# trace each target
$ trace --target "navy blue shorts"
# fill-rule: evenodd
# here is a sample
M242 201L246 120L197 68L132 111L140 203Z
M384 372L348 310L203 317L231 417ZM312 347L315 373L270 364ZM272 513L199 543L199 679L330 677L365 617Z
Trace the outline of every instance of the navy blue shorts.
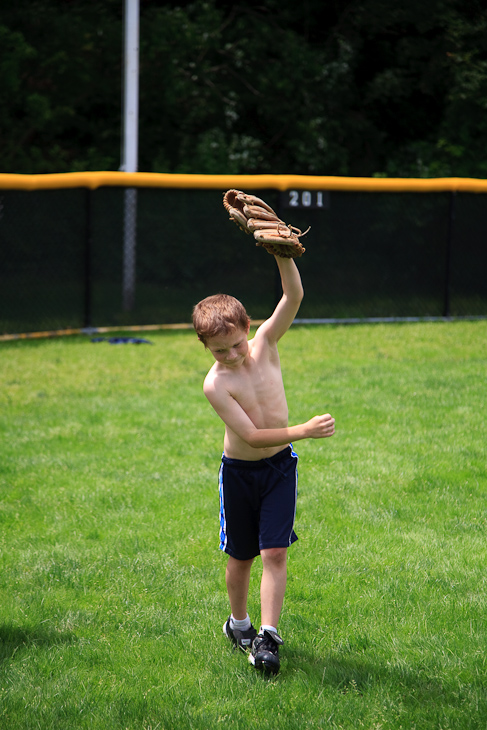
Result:
M269 459L254 461L231 459L223 455L219 475L220 511L220 550L239 560L247 560L259 555L262 549L281 547L288 547L298 539L294 531L297 493L297 469L298 457L291 447L287 447Z

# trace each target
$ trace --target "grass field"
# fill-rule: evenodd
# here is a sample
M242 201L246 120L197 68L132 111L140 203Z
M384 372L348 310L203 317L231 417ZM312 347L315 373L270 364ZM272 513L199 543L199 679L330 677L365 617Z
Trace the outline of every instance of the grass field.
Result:
M0 542L0 727L4 730L89 728L95 730L207 730L224 727L240 730L292 730L304 728L466 730L487 727L487 477L487 321L293 328L280 347L292 423L329 411L337 418L337 433L333 439L295 443L300 459L300 488L296 531L301 539L290 550L288 587L280 629L285 640L278 677L266 680L229 647L220 630L228 614L224 577L225 558L218 549L217 474L222 445L222 426L203 398L201 383L211 361L191 332L150 334L153 345L111 345L81 337L0 344ZM250 614L259 623L259 564L251 583Z

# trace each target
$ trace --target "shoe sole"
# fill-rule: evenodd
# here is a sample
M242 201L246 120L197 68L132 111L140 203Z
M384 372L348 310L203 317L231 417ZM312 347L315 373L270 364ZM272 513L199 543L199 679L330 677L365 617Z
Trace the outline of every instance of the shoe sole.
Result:
M236 649L238 648L237 645L232 638L227 632L227 627L228 621L226 621L223 626L223 634L231 643L233 648Z

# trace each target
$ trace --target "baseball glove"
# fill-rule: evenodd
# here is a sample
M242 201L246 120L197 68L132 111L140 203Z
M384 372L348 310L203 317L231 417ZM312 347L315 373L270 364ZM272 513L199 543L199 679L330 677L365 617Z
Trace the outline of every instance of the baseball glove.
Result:
M294 258L302 256L305 249L298 239L308 232L309 228L303 234L299 228L286 224L278 217L272 208L259 198L253 195L249 195L235 189L231 189L224 193L223 204L230 216L230 220L236 223L245 233L253 234L257 246L263 246L270 254L284 258Z

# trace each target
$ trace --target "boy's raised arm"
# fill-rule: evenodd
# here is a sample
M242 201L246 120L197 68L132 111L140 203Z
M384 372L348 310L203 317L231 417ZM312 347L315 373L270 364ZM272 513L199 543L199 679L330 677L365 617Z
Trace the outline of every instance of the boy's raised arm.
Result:
M260 333L264 335L270 341L277 342L285 333L291 325L299 309L304 293L300 275L294 259L286 259L275 256L276 262L280 271L283 294L272 315L260 328Z

